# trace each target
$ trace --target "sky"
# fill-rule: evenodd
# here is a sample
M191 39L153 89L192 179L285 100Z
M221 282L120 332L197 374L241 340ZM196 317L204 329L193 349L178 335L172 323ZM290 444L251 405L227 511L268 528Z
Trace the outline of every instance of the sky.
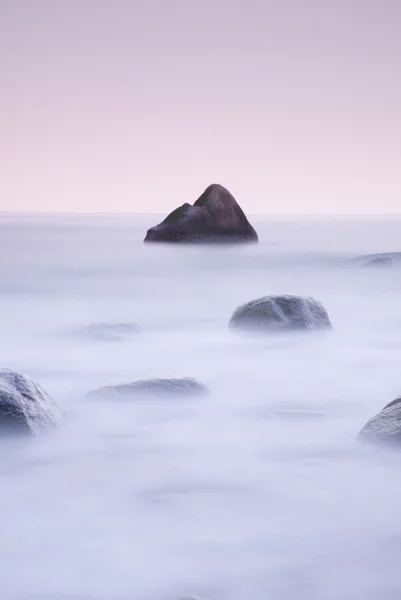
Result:
M401 1L395 0L0 0L0 211L166 213L184 202L193 202L210 183L220 183L230 190L247 213L282 214L365 214L401 213Z

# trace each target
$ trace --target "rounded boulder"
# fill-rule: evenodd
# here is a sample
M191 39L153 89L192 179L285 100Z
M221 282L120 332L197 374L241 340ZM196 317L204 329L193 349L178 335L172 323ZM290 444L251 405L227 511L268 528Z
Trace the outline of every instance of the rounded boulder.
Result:
M399 446L401 449L401 396L389 403L378 413L368 420L358 435L358 440L363 442L383 444L390 446Z
M10 369L0 368L0 425L1 433L24 433L37 434L44 430L56 425L61 420L61 411L55 402L42 388L26 375Z
M229 324L230 328L245 329L250 329L264 331L303 330L312 329L325 329L332 327L327 311L321 303L313 298L290 295L272 295L253 300L242 305L236 309L231 318Z

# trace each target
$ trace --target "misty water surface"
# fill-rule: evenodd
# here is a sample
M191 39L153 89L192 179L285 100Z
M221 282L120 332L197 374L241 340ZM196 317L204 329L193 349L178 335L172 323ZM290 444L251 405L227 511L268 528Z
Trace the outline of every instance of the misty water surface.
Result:
M365 421L401 392L401 269L361 269L348 259L369 252L400 251L400 219L251 219L260 236L260 245L234 248L168 247L141 243L147 228L159 220L155 217L115 216L69 217L4 215L0 217L0 364L28 374L57 399L65 413L64 425L55 432L26 443L3 442L0 463L0 567L2 599L174 600L184 594L197 594L204 600L356 600L399 599L401 592L401 454L357 446L354 439ZM325 305L335 328L330 332L292 335L254 336L235 334L226 327L233 310L244 301L274 293L311 294ZM86 400L83 394L97 387L149 377L194 376L210 387L210 397L183 400L110 402ZM120 337L94 336L85 328L101 323L139 325Z

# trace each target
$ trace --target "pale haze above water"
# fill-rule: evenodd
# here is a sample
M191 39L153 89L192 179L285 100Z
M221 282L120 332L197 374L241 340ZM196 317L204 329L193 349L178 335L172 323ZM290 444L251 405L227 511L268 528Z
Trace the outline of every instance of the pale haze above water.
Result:
M4 444L0 465L0 570L3 598L9 600L173 600L192 593L208 600L398 600L401 594L399 560L401 549L401 473L397 454L360 447L354 439L366 420L401 392L401 268L363 269L349 260L364 253L400 251L400 219L277 219L250 219L261 237L258 246L218 247L147 245L142 242L147 229L159 220L153 216L20 216L0 214L0 365L20 370L42 385L63 406L65 423L53 433L23 444ZM324 303L333 324L332 332L259 336L236 335L228 329L228 320L238 304L266 294L309 294ZM83 399L85 393L100 386L134 381L143 377L194 376L211 388L210 396L186 400L106 402ZM106 341L81 335L83 328L96 323L137 323L142 329L123 339Z

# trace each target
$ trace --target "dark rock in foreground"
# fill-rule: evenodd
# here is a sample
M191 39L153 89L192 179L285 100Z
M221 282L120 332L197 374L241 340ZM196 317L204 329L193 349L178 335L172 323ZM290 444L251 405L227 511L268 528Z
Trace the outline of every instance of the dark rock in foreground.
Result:
M118 323L114 324L102 323L95 323L81 329L78 333L86 338L101 341L116 341L126 339L135 334L141 331L141 328L137 325L133 323Z
M258 238L257 233L248 221L244 213L232 195L222 185L212 184L204 192L193 205L186 203L169 214L164 221L148 230L144 242L199 243L234 243L257 242Z
M183 378L164 378L143 380L139 380L135 382L113 386L108 386L89 392L86 396L92 398L120 399L149 396L165 398L166 397L178 397L201 396L206 395L210 392L207 387L193 378L185 377Z
M31 380L28 376L6 368L0 368L0 426L1 434L14 433L27 433L36 434L43 430L55 425L61 420L61 411L52 398L38 385Z
M358 440L363 442L376 443L392 446L401 446L401 397L399 397L389 403L377 414L370 419L361 430L358 436Z
M331 328L331 323L326 310L321 303L314 299L309 297L305 297L288 295L282 295L278 296L269 296L254 300L243 305L236 309L228 325L233 328L258 330L263 331L297 330L304 329L318 329Z

